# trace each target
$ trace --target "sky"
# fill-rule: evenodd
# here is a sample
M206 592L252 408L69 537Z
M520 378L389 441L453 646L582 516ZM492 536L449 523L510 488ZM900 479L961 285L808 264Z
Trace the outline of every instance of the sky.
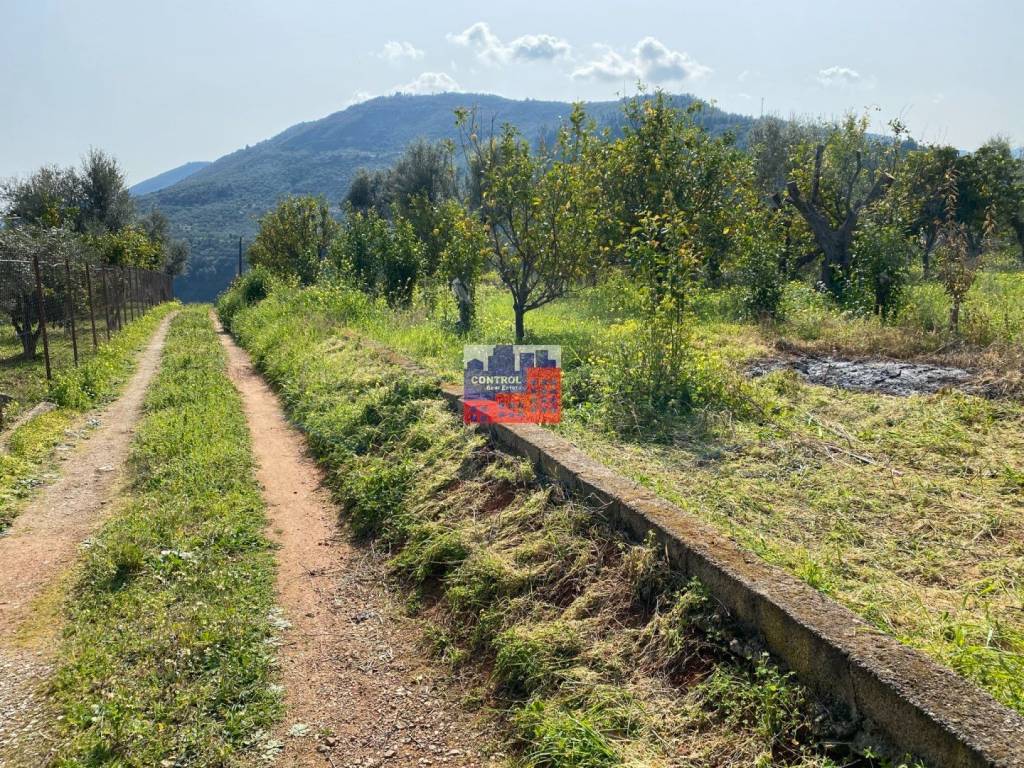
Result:
M424 93L448 90L495 93L512 98L579 100L608 99L633 93L638 81L673 92L689 92L736 113L833 118L851 110L870 110L877 129L900 117L919 141L948 143L969 151L997 133L1024 146L1024 2L1020 0L843 0L622 1L489 3L456 1L230 0L0 0L0 178L25 175L43 164L75 165L91 146L114 153L132 184L191 160L210 160L271 136L296 123L322 117L364 99L398 91Z

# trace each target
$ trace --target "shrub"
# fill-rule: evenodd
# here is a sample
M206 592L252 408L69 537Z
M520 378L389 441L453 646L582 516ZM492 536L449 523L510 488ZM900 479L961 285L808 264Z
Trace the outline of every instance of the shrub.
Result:
M238 312L265 299L271 291L275 280L267 268L256 266L234 280L227 290L218 297L216 305L219 317L226 328L230 330L232 320Z
M852 285L845 298L847 304L868 309L885 321L893 318L900 310L909 276L910 265L913 257L913 245L901 227L866 221L858 231L854 242L852 258Z

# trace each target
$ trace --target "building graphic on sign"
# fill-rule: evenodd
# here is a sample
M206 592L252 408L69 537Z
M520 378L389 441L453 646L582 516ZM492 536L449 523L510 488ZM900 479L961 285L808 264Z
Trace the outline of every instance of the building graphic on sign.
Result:
M560 419L561 385L561 348L557 346L505 345L471 345L464 348L464 419L466 423L557 423Z

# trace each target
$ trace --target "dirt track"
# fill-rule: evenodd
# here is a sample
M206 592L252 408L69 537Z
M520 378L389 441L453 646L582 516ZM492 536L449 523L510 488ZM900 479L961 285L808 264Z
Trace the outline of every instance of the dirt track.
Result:
M121 485L123 464L129 448L131 434L141 414L143 398L157 370L171 316L166 317L138 360L137 368L121 396L97 416L101 425L66 457L59 477L25 508L0 539L0 727L0 766L12 764L17 751L19 764L32 764L28 754L43 749L39 689L49 675L49 661L57 636L56 606L59 596L61 579L76 557L80 544L98 528Z
M307 453L303 437L286 419L275 396L254 369L247 355L223 331L221 337L229 357L229 372L244 401L270 524L270 536L278 545L277 601L288 624L279 656L288 714L278 736L284 746L277 764L291 766L462 766L486 764L479 750L490 742L455 699L458 694L447 687L442 670L434 669L421 646L419 627L400 613L385 588L384 569L379 557L350 543L338 524L338 512L322 482L322 471Z

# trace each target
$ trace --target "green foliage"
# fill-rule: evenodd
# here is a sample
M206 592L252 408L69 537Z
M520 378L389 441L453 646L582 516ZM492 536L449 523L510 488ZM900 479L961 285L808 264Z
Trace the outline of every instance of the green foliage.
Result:
M371 209L365 213L350 209L340 235L333 242L330 249L330 262L337 271L351 280L354 285L370 295L378 292L382 277L382 254L389 246L390 233L387 220Z
M486 232L480 221L472 214L467 212L457 203L450 201L440 211L438 231L442 233L444 244L441 249L438 264L438 272L452 288L459 310L459 330L465 332L473 325L476 308L475 297L477 284L485 267L487 256L490 250ZM458 295L459 286L466 293L464 297Z
M230 329L232 320L239 311L265 299L278 281L270 271L262 267L254 267L235 279L227 291L219 297L216 307L219 315L225 327Z
M421 266L422 246L409 219L397 218L390 230L388 238L381 256L382 290L386 299L391 306L404 307L410 304Z
M852 247L861 216L885 196L894 179L891 173L895 168L904 131L902 124L893 121L894 139L890 142L883 142L868 135L868 115L858 116L851 113L840 121L828 127L823 141L804 141L794 150L792 179L787 183L787 201L800 215L822 254L819 283L834 299L843 300L852 278Z
M68 368L55 373L50 389L50 398L61 407L82 410L98 405L112 398L127 380L134 369L136 353L146 344L163 318L178 307L177 303L170 302L158 306L138 320L127 325L77 367Z
M529 626L517 626L502 633L495 639L496 652L494 672L495 680L512 695L518 697L526 697L552 685L557 681L559 672L567 667L582 650L582 642L577 628L565 622L554 622Z
M758 319L781 319L787 275L786 252L783 232L787 225L784 213L778 210L761 210L751 207L748 211L748 220L739 227L736 236L736 247L738 254L734 278L744 289L743 302L749 316Z
M361 456L354 458L346 464L345 470L339 477L338 497L344 507L353 530L358 536L366 537L379 534L390 524L392 534L397 535L401 525L397 519L408 491L411 471L408 466L374 456Z
M696 259L703 277L712 285L718 284L733 247L731 234L742 220L744 187L750 183L750 163L734 145L730 134L715 138L697 124L696 117L704 107L698 102L685 111L676 109L667 95L659 91L650 98L638 96L626 102L624 109L626 124L623 137L600 148L595 164L599 167L603 215L604 245L613 253L629 261L628 244L633 232L651 218L674 218L685 227L684 240Z
M116 231L107 231L87 237L87 242L101 263L123 267L137 267L154 270L162 269L164 264L164 252L160 243L150 239L144 231L129 226Z
M400 215L391 223L372 209L364 213L350 209L344 226L330 249L330 263L337 272L369 295L382 295L392 307L408 307L422 270L423 244L419 239L411 222Z
M179 284L181 299L212 301L235 277L232 260L224 257L236 248L239 233L250 239L256 232L253 216L272 209L283 194L316 194L333 201L348 188L359 171L382 169L394 163L410 145L420 139L435 143L459 138L452 120L453 109L471 104L479 109L480 124L487 126L507 121L517 126L529 141L553 144L557 138L553 129L571 110L571 104L556 101L514 100L486 94L441 94L426 96L397 95L372 99L321 119L294 126L278 135L233 153L178 183L139 199L141 209L155 205L168 215L175 233L187 233L194 255L189 273ZM754 120L708 107L697 118L714 135L733 129L741 138ZM617 131L621 123L621 106L618 100L588 103L588 112L601 125ZM693 97L682 95L672 97L675 104L685 107Z
M322 198L304 196L286 198L279 203L277 208L260 218L259 230L247 254L253 266L265 268L274 275L285 278L296 278L303 284L311 284L318 274L332 240L339 231L338 225L330 215L326 201Z
M145 401L145 415L134 437L131 464L133 482L125 503L103 528L87 551L65 610L68 618L53 689L60 736L54 762L63 765L150 766L173 763L213 766L233 765L255 746L253 738L280 717L282 705L274 686L272 609L274 566L259 489L254 477L247 425L239 397L226 376L224 354L203 306L187 310L173 322L159 374Z
M852 252L852 290L847 302L853 304L860 296L870 309L884 321L894 318L902 306L914 256L913 245L905 233L905 228L900 225L871 220L867 220L860 227L855 237Z

